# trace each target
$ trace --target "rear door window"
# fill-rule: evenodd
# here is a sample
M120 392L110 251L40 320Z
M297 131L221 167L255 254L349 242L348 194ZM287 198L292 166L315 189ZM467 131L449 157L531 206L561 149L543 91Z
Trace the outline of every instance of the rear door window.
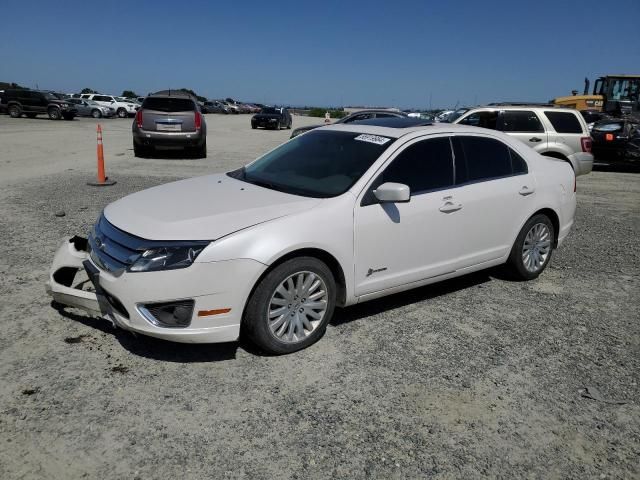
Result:
M494 179L513 175L512 158L509 147L498 140L484 137L462 136L452 137L455 157L455 181L456 185Z
M583 133L582 125L575 114L568 112L564 112L544 111L545 114L551 123L554 129L558 133Z
M536 114L532 111L510 111L508 110L503 112L503 125L502 130L505 132L544 132L543 126Z
M195 111L195 103L191 100L184 98L149 97L144 100L142 107L145 109L166 112L172 112Z
M397 156L376 181L376 187L386 182L393 182L408 185L412 195L434 190L451 187L454 183L453 170L453 157L449 137L438 138L420 141L408 147Z

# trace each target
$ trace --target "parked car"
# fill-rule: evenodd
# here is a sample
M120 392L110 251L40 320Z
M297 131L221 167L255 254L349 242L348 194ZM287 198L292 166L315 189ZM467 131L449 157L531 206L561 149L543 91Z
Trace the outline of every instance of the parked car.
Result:
M596 122L592 128L591 133L593 140L593 152L595 157L599 163L634 166L640 166L640 121L632 119L620 118L610 118Z
M452 110L444 110L436 115L435 117L435 121L437 122L441 122L446 123L450 115L451 115L455 112Z
M6 114L7 112L7 107L6 102L4 96L4 90L0 90L0 114Z
M198 106L196 99L186 93L178 91L172 91L168 93L157 93L146 97L141 107L137 112L132 126L134 154L138 157L148 156L156 148L182 148L189 151L197 158L205 158L207 153L206 138L207 133L206 122Z
M23 114L29 118L34 118L38 115L43 114L48 115L50 119L55 120L63 118L66 120L72 120L77 114L77 109L65 100L61 100L55 95L49 92L24 89L6 89L3 95L3 98L9 115L14 118L20 118Z
M203 103L206 110L202 113L214 113L229 114L230 110L225 106L221 103L217 101L207 101Z
M397 118L401 117L403 118L408 117L408 114L404 112L394 110L378 109L364 109L353 113L352 113L340 119L336 120L335 124L346 124L376 118ZM290 138L294 138L301 134L314 129L324 126L322 123L317 125L312 125L295 128L292 132Z
M281 108L271 107L267 107L262 109L260 113L254 115L251 119L251 128L254 129L261 127L280 130L283 126L289 130L292 126L292 117L288 109L280 107Z
M589 131L591 131L595 123L599 121L604 119L609 118L609 115L603 112L596 110L581 110L580 112L584 119L587 124Z
M74 105L77 110L77 116L90 116L94 118L108 117L112 117L116 115L116 110L112 107L103 106L92 100L77 98L67 98L67 102Z
M561 108L548 105L501 105L481 107L470 109L452 123L475 126L502 131L522 141L540 154L561 159L570 163L576 175L583 175L591 172L593 164L593 156L591 152L592 140L586 123L582 115L576 110L568 108Z
M80 98L92 100L103 106L113 107L116 111L117 116L121 118L125 118L129 116L135 116L136 112L139 107L138 104L127 101L120 101L115 97L110 95L96 94L82 94Z
M101 315L124 329L172 341L198 343L237 341L241 331L262 350L272 353L288 353L307 347L321 338L336 309L502 264L514 278L529 280L538 277L548 265L554 249L562 245L573 225L576 206L575 177L568 163L540 155L514 138L497 131L457 125L395 128L353 124L328 126L297 137L238 170L179 181L132 194L105 207L88 239L75 237L63 243L53 261L47 288L55 301ZM75 289L74 272L85 268L98 294Z

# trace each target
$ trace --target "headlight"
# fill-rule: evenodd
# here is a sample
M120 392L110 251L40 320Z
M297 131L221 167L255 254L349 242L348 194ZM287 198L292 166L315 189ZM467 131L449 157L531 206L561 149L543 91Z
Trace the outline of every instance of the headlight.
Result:
M129 271L134 272L144 272L185 268L191 265L209 242L202 243L196 243L192 245L175 247L161 247L151 248L147 250L129 267Z

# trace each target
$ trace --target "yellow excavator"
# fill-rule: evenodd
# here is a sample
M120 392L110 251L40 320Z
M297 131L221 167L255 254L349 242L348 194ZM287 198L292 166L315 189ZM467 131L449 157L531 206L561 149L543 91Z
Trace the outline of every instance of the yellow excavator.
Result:
M615 116L626 116L640 111L640 75L624 74L620 75L609 75L598 78L595 83L592 94L589 94L590 79L585 78L585 87L582 95L578 95L578 91L574 90L571 96L567 96L555 98L552 102L557 105L582 110L597 110Z

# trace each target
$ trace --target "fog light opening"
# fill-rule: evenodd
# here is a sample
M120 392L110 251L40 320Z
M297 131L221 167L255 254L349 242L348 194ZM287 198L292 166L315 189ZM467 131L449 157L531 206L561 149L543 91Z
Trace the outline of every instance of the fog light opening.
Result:
M160 327L169 328L184 328L190 325L195 303L194 300L181 300L181 301L141 304L137 307L142 316L152 324Z

